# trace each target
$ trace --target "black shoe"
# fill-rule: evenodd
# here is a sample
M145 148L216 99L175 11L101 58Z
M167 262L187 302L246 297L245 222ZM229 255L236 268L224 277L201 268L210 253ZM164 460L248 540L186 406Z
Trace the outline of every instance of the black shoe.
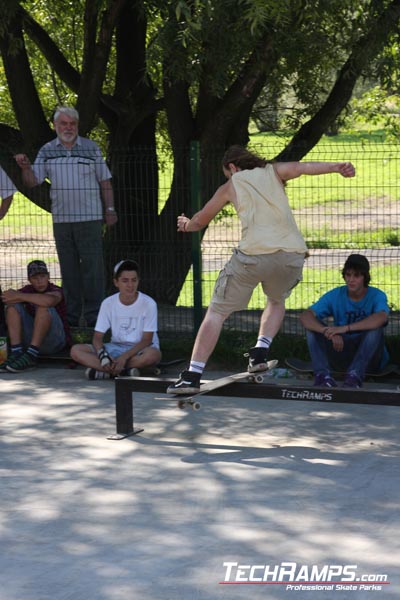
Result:
M360 379L355 371L350 371L350 372L346 374L343 384L343 387L353 388L357 389L362 387L362 380Z
M315 377L315 379L314 386L321 387L330 387L328 388L337 387L337 384L338 385L334 378L328 373L318 373Z
M1 364L0 365L0 372L10 372L7 370L7 366L11 364L15 359L23 354L23 351L19 351L21 352L15 352L11 354L10 355L6 360L6 361Z
M91 368L90 367L85 370L85 377L90 380L97 380L112 379L113 377L110 373L96 370L97 369Z
M26 370L34 369L37 365L37 358L32 355L30 352L25 352L20 354L16 357L8 362L5 369L9 372L17 373Z
M249 357L248 372L251 373L260 372L268 370L267 358L268 358L269 349L264 347L253 347L244 356Z
M125 377L140 377L141 373L139 369L137 368L125 368L120 372L120 376Z
M180 394L184 395L197 394L200 390L200 384L201 374L196 372L185 370L180 374L180 378L173 384L170 385L167 389L167 393L171 394L180 395Z

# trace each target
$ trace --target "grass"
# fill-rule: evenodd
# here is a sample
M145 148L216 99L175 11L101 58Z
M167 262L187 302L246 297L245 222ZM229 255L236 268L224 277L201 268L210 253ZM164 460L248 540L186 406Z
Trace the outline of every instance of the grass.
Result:
M48 236L52 237L52 221L51 214L37 206L20 193L16 193L5 220L3 221L2 226L11 236L24 235L26 238L26 231L28 228L34 238L35 236L43 237L45 233Z

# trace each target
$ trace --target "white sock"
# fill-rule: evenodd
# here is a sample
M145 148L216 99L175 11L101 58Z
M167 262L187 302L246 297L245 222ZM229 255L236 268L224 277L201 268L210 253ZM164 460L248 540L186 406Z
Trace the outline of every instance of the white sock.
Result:
M269 337L259 336L255 347L258 347L269 348L272 342L273 338Z
M190 361L189 370L190 371L202 374L204 370L206 362Z

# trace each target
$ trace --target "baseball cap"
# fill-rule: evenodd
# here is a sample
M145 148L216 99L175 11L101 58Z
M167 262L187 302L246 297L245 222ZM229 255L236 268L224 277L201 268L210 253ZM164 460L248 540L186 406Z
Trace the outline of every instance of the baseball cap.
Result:
M346 270L352 269L356 271L369 272L370 266L368 259L364 255L358 254L351 254L347 259L344 266L343 271L348 271Z
M49 274L47 267L45 262L40 260L35 260L30 262L27 266L27 270L28 278L29 278L37 274L42 273Z

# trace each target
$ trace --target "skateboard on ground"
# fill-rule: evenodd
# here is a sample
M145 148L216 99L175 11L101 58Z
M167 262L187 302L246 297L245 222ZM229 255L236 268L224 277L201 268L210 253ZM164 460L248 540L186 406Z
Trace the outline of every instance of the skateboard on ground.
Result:
M268 368L264 371L254 373L250 373L247 371L240 373L230 375L210 381L200 386L200 391L194 394L188 395L183 395L179 394L163 396L155 399L160 400L169 401L173 400L177 402L177 405L181 410L189 406L194 410L199 410L201 406L196 397L213 391L237 381L247 381L251 383L262 383L264 379L263 376L265 372L275 368L278 364L278 360L271 360L267 362Z
M311 361L307 361L293 357L290 357L285 360L286 365L293 370L306 375L313 375L314 372ZM400 367L397 365L389 363L381 371L372 373L366 373L366 377L379 378L384 377L391 374L400 374ZM340 371L336 371L331 374L336 377L344 376L345 373Z

